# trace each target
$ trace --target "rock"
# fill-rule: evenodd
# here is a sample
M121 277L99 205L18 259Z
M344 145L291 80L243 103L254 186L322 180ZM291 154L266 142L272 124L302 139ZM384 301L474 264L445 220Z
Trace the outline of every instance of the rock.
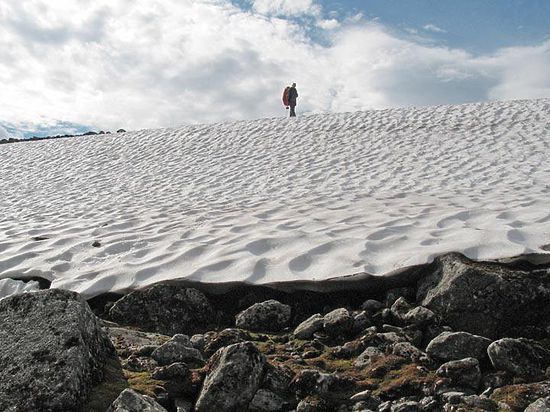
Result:
M204 363L204 359L201 353L197 349L193 348L189 339L186 335L177 334L170 340L153 351L151 357L161 365L167 365L178 362L184 362L189 364L202 366Z
M485 358L487 349L492 341L481 336L474 335L466 332L443 332L431 341L427 346L426 351L431 357L445 361L457 360L472 357L480 360Z
M357 358L353 363L353 366L361 368L367 367L377 360L384 356L384 353L375 347L367 347Z
M326 373L311 369L305 369L298 372L291 383L291 388L299 397L303 397L311 395L322 395L332 391L336 385L340 384L340 379L337 375Z
M167 412L165 408L158 404L155 400L148 396L140 394L131 389L125 389L113 403L107 412Z
M361 309L368 312L371 315L384 308L384 304L383 303L376 300L370 299L366 301L361 305Z
M350 398L351 401L356 402L362 402L361 406L365 409L377 410L379 406L382 402L379 397L373 395L372 390L367 390L357 393Z
M525 412L550 412L550 397L546 397L548 398L542 398L530 404L525 410Z
M324 318L319 314L315 314L310 317L301 323L296 327L294 331L294 335L296 339L311 339L314 333L319 331L323 329Z
M282 411L285 405L285 401L281 397L274 393L268 390L263 389L259 389L254 396L249 406L249 411L268 412L277 412Z
M538 326L550 317L550 271L542 270L529 272L514 270L496 263L475 262L458 253L449 253L436 258L430 267L430 273L418 282L417 301L441 317L443 321L454 329L484 336L494 339L505 336L508 330L518 325L529 325Z
M242 330L234 328L227 328L218 333L214 334L205 339L205 344L204 351L207 356L211 356L213 354L218 350L223 347L229 346L229 345L246 341L251 339L250 335L246 332Z
M482 376L481 387L484 389L494 389L508 385L512 384L513 378L509 373L501 371L488 373Z
M236 327L246 329L252 331L264 331L277 332L288 326L291 316L291 307L272 299L260 303L256 303L236 316Z
M334 408L330 408L325 400L321 398L317 397L308 397L308 398L301 400L298 404L296 408L296 412L332 412Z
M358 334L362 332L366 329L371 326L371 324L370 320L366 311L363 311L353 316L354 321L352 330L354 334Z
M348 310L344 308L340 308L332 311L328 313L324 316L323 326L326 333L331 336L335 337L344 336L348 335L352 330L354 321Z
M397 356L401 356L402 357L407 358L416 363L423 359L427 359L427 355L419 349L415 347L415 346L408 342L398 342L393 346L392 353Z
M359 401L354 404L351 410L353 412L372 412L376 410L377 410L377 408L373 408L375 409L369 407L369 402L365 401Z
M289 392L289 388L294 375L292 371L289 368L281 366L274 366L266 362L265 373L261 384L261 388L269 390L277 394L281 395L285 395Z
M191 344L192 346L200 351L203 351L205 347L206 343L205 338L203 334L194 334L190 339Z
M418 402L414 401L403 401L405 402L400 402L393 404L391 408L391 412L420 412L420 410Z
M110 318L121 324L137 326L145 330L162 333L171 336L177 333L190 334L207 330L209 325L214 323L214 311L210 303L204 294L198 290L177 285L159 284L144 290L134 291L115 302L109 311Z
M544 377L545 371L550 364L550 352L537 343L523 338L518 339L504 338L494 342L488 347L487 351L492 364L495 369L508 372L516 376L534 379Z
M107 363L120 367L116 359L113 346L86 302L81 296L74 292L56 289L51 289L37 292L14 295L0 300L0 409L8 411L61 411L78 410L83 405L94 386L102 382L104 378L104 369ZM107 399L107 405L115 398Z
M419 306L412 309L405 314L401 319L406 323L412 324L420 326L424 326L430 324L435 320L435 316L434 312L422 306Z
M228 346L217 351L209 361L209 371L206 377L196 405L196 412L227 411L233 411L244 410L252 400L259 387L266 362L265 358L252 342L244 342Z
M167 366L159 367L155 369L151 375L152 378L158 380L168 380L172 379L177 378L185 380L190 377L190 371L188 367L185 363L173 363Z
M396 318L402 320L406 313L407 313L413 308L407 301L404 297L399 297L393 304L390 309L392 314L396 317Z
M478 388L481 380L481 372L478 360L474 358L465 358L465 359L448 362L440 366L436 373L439 376L450 379L455 384L461 387L468 387L474 390Z

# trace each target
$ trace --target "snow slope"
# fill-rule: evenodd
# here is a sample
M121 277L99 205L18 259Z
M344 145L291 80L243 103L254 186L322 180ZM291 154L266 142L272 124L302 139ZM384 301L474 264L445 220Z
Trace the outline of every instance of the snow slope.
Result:
M281 118L145 131L124 134L1 145L0 153L0 278L38 275L54 280L52 287L68 288L92 296L108 291L125 291L169 279L182 278L204 282L243 281L253 283L321 279L361 272L382 275L401 268L430 261L436 255L449 251L460 251L473 258L484 259L545 252L540 248L550 243L550 99L318 115L292 119Z

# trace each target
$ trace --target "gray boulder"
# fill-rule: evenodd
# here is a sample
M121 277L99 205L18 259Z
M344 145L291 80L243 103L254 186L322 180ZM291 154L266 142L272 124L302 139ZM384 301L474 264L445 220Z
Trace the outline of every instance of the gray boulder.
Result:
M236 316L236 326L239 328L246 329L252 331L262 331L277 332L288 326L291 316L291 307L272 299L259 303L255 304L240 313Z
M328 335L336 337L340 336L344 336L348 334L352 331L354 323L354 319L346 308L340 308L332 311L328 313L324 316L323 325L325 331Z
M195 365L204 365L204 359L200 351L193 347L188 336L184 335L176 334L173 338L156 349L152 352L151 357L161 365L168 365L173 363L182 362L189 363Z
M405 313L402 319L405 323L421 326L427 325L433 322L435 318L434 312L422 306L418 306Z
M314 314L309 318L304 321L297 326L294 331L294 336L298 339L312 339L313 334L323 329L324 318L319 314Z
M443 332L433 339L427 346L426 351L430 357L445 361L457 360L472 357L480 360L485 358L487 349L492 341L481 336L474 335L466 332Z
M131 389L125 389L113 403L107 412L167 412L165 408L158 404L155 400L148 396L140 394Z
M538 378L543 377L546 369L550 364L550 352L537 343L526 339L517 339L505 338L494 342L489 346L487 351L492 364L495 369L508 372L516 376L527 378Z
M115 362L114 348L84 299L76 293L63 290L51 289L44 291L14 295L0 300L0 409L10 411L62 411L77 410L82 407L93 387L102 381L104 368L107 362Z
M455 330L465 331L495 339L506 335L508 330L519 325L538 325L550 317L550 271L546 270L524 271L514 270L499 264L475 262L458 253L450 253L436 258L430 267L430 273L418 282L417 301L438 315Z
M532 403L526 408L524 412L550 412L550 398L546 397L548 398L542 398Z
M198 290L177 285L159 284L144 290L134 291L115 302L109 311L110 317L119 324L138 326L144 330L162 333L170 336L179 333L190 334L207 330L209 325L214 322L214 311L206 296Z
M466 358L461 360L451 361L440 366L436 373L438 376L450 379L452 382L460 387L467 387L475 390L478 388L481 380L481 372L478 359L473 358Z
M253 343L249 342L244 342L231 345L221 349L213 355L209 362L209 369L196 404L196 412L224 411L235 411L246 410L260 386L266 360Z

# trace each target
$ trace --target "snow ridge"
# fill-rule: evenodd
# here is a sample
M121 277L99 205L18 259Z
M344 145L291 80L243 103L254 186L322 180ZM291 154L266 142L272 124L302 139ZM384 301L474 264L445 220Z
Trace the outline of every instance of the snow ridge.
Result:
M88 297L109 291L128 291L160 281L181 278L204 282L242 281L257 284L282 281L317 280L360 272L383 275L400 268L431 261L435 255L456 250L478 260L544 252L540 247L550 244L550 99L316 115L290 119L278 118L135 132L113 135L0 145L0 278L42 276L53 280L52 286L78 291Z

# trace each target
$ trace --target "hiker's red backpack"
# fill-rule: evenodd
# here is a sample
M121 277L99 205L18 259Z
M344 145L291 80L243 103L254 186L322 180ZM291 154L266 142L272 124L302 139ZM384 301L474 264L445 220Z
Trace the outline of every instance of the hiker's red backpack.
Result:
M290 88L288 85L284 90L282 98L283 104L283 105L288 107L289 105L289 92Z

